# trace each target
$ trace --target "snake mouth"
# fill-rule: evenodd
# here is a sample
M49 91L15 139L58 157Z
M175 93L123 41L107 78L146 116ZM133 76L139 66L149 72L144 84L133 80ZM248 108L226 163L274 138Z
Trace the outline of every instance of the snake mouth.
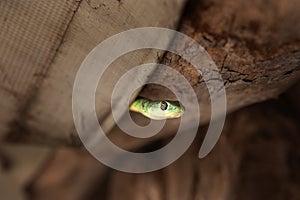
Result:
M183 115L184 111L181 107L181 109L179 111L171 113L169 113L165 116L169 119L174 118L179 118Z
M169 116L169 119L176 118L180 118L181 117L183 113L178 113L176 114L171 115L173 116Z

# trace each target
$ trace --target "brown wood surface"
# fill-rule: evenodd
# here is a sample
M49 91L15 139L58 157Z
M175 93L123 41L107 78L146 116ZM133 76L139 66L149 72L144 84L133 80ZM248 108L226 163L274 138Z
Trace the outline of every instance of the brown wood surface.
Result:
M208 51L220 70L224 81L228 99L228 115L222 135L214 150L204 159L197 159L198 151L207 127L210 106L205 84L201 78L188 63L175 55L158 52L162 62L180 71L192 84L199 98L203 126L199 128L198 136L188 151L178 160L167 168L151 173L137 175L118 172L104 166L83 149L74 129L71 108L71 96L73 83L77 69L88 52L104 39L121 31L140 26L159 26L175 28L183 6L183 1L143 1L123 0L119 1L85 0L44 1L28 0L2 0L0 4L0 96L0 193L1 199L57 199L71 200L102 199L155 200L166 199L170 200L251 199L285 199L298 200L300 184L299 166L300 154L299 149L300 89L299 84L289 88L299 79L300 55L300 1L296 0L253 1L233 0L193 0L189 1L178 26L179 30L195 39ZM137 140L127 137L115 126L109 136L114 142L126 149L138 151L154 148L169 141L178 125L178 120L170 120L160 134L148 140ZM157 60L156 52L145 51L133 54L116 64L131 67L140 63ZM173 95L163 88L149 85L139 95L153 99L174 99ZM110 110L106 101L101 101L100 95L97 103L99 111L103 108ZM140 114L133 114L134 118L142 124L148 122ZM99 112L100 122L107 117L107 112ZM166 75L165 81L177 79ZM115 124L110 121L108 130ZM183 48L187 44L179 43ZM115 71L120 75L121 71Z
M299 21L300 15L298 11L300 6L300 2L296 0L288 0L266 1L257 0L249 2L238 0L221 1L217 0L205 1L195 1L189 3L181 22L180 31L188 35L201 44L208 52L216 64L220 71L225 85L228 105L228 112L253 103L276 97L299 78L300 50L300 25ZM209 98L206 89L205 83L197 71L184 60L170 53L163 58L163 63L173 67L181 72L190 82L198 95L200 106L204 110L200 113L206 122L209 116ZM175 99L174 95L168 90L157 85L146 87L141 95L153 99ZM176 81L176 77L169 76L165 73L164 78L167 82L172 82ZM178 45L183 49L189 45L179 41Z
M22 4L3 1L3 9L8 9L3 17L2 45L2 55L3 87L2 92L12 91L1 98L3 110L1 117L1 137L10 141L42 143L54 145L80 144L73 123L71 107L71 97L72 87L76 72L87 53L102 40L117 32L136 27L140 24L147 26L159 25L167 27L175 26L176 16L169 21L171 15L178 16L180 12L180 2L165 5L157 11L155 2L151 3L156 13L144 14L142 10L149 9L150 5L137 4L130 1L121 3L117 2L83 1L79 5L77 1L69 1L64 5L49 6L56 12L48 12L56 17L44 15L41 19L37 17L27 18L26 9L31 3ZM190 1L180 22L180 31L190 36L201 44L208 52L219 68L224 81L227 96L228 112L236 110L244 106L278 96L284 90L297 80L299 73L300 26L298 22L299 16L299 0L278 0L264 3L258 0L248 3L241 1L229 1L223 2L217 1ZM206 87L200 76L188 63L172 54L166 54L162 62L180 71L192 84L198 96L201 110L202 124L207 122L210 117L210 105ZM111 75L108 81L103 81L105 89L96 97L99 120L105 122L108 131L114 122L109 113L111 89L119 76ZM157 59L156 52L145 52L132 54L114 65L121 66L125 70L141 63L153 62ZM174 99L173 95L166 89L155 86L147 86L140 95L153 99ZM10 18L11 12L9 5L23 10L18 17ZM168 131L171 135L178 122L172 122ZM165 74L164 78L167 83L176 79L176 78ZM44 9L42 2L29 9ZM23 52L28 55L24 61L23 56L17 56L17 52ZM28 13L39 15L42 11L28 10ZM33 25L45 19L44 27ZM61 11L54 6L63 6L61 17L56 13ZM173 5L172 13L166 14L164 9L168 9ZM30 51L26 51L26 42L32 45ZM9 86L8 78L15 79L14 84ZM13 37L17 37L21 41L13 43ZM131 13L129 18L119 17L126 14ZM125 71L117 70L114 74L121 74ZM145 120L139 115L137 120ZM24 23L30 24L22 29ZM22 67L14 70L22 63ZM134 6L140 8L134 11ZM116 24L111 23L112 18ZM182 47L187 45L179 43ZM55 46L49 48L50 44Z

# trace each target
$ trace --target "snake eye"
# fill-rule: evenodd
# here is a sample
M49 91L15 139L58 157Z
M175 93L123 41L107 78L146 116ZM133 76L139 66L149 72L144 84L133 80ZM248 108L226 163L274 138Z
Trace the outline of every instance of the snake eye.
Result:
M165 111L168 107L168 104L164 101L162 101L160 106L161 110Z

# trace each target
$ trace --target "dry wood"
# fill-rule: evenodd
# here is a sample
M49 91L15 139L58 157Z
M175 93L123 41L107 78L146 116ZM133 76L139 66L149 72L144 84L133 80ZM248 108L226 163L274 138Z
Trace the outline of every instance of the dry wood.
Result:
M1 96L0 135L2 141L11 142L47 144L47 148L39 147L0 144L0 172L1 196L7 199L72 199L143 199L259 199L286 199L297 200L299 196L300 179L299 170L299 130L300 109L298 101L300 94L299 86L292 88L277 100L272 100L245 108L229 115L220 141L207 158L199 160L197 155L206 127L201 127L198 136L193 145L180 159L168 167L157 172L139 175L120 173L105 167L80 148L64 148L52 149L50 145L80 145L74 130L70 104L73 80L79 65L90 50L102 40L125 29L142 26L165 26L174 28L184 1L150 1L146 4L141 1L102 1L98 0L78 1L11 1L0 1L1 16L0 49L0 92ZM218 66L224 79L228 98L228 107L230 112L254 103L277 97L298 79L300 62L300 4L298 0L282 0L270 1L256 0L249 2L241 0L206 0L200 1L193 0L189 3L181 20L180 31L187 34L204 46ZM115 127L109 137L115 142L126 149L139 151L154 148L169 141L178 125L178 120L171 120L160 134L146 141L129 139ZM209 117L209 104L205 85L198 74L183 60L171 54L165 54L162 62L177 69L188 78L197 93L202 109L201 114L205 123ZM171 99L175 97L162 87L147 86L140 95L153 99ZM125 58L116 64L131 67L142 62L157 60L153 53L146 57L149 51L133 54L134 59ZM100 111L104 106L106 111L99 114L101 119L107 117L108 100L102 101L98 99L97 105ZM138 114L133 116L140 123L145 123L145 119ZM167 76L166 81L176 78Z
M189 35L205 47L221 71L227 94L229 112L250 104L278 96L299 77L299 40L300 30L298 21L299 17L297 10L300 1L279 0L266 3L258 0L248 3L241 1L229 1L223 2L217 1L190 2L182 19L180 31ZM125 29L135 27L129 24L117 30L105 28L106 33L103 32L106 20L114 19L119 25L124 24L120 18L118 11L127 8L132 9L133 4L129 1L120 7L115 2L97 6L97 1L84 1L80 5L70 24L66 26L67 30L63 40L48 73L43 75L38 84L32 84L40 90L31 89L36 96L27 98L21 102L32 102L21 106L13 106L14 98L10 95L2 99L5 103L6 114L1 115L3 119L2 133L10 133L5 135L12 141L27 141L52 144L56 145L63 144L78 144L74 130L70 104L72 85L78 67L85 56L96 44L106 37ZM186 76L193 86L199 98L203 123L207 122L210 116L210 106L205 84L199 75L183 60L168 53L163 59L163 63L173 67ZM148 86L140 95L153 99L171 99L175 97L163 88L155 86ZM99 96L97 103L99 118L104 119L109 112L109 94ZM133 18L143 20L138 23L152 24L157 20L148 21L153 14L146 17L138 10ZM121 65L124 61L129 68L139 63L138 59L126 58L118 64ZM175 18L173 22L165 22L166 18L162 17L161 24L174 24ZM133 57L142 58L143 62L147 60L141 54ZM112 87L114 81L110 81L108 87ZM17 115L21 107L23 115ZM176 78L167 76L166 81ZM179 7L173 11L179 13ZM109 120L109 128L113 121ZM143 8L144 4L136 5ZM103 21L99 22L100 15ZM107 94L112 90L107 89ZM171 128L168 132L175 131ZM164 13L162 9L158 12Z

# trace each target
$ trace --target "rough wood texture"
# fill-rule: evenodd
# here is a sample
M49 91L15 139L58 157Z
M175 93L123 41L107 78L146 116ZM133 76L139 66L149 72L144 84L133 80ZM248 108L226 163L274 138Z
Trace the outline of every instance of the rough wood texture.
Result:
M263 101L271 98L275 98L293 83L299 79L300 71L300 23L296 21L300 18L300 14L298 10L300 3L299 1L288 1L282 0L266 2L260 1L254 1L250 3L246 3L243 1L225 1L214 0L212 1L189 1L184 15L181 21L180 31L188 35L200 43L209 53L221 72L222 77L224 81L227 97L227 103L228 113L250 104ZM184 60L168 52L163 58L162 63L172 67L181 72L191 83L198 96L201 114L201 123L206 124L210 118L210 102L208 93L204 82L199 75L197 71ZM169 121L162 131L154 137L144 140L135 139L125 134L116 126L110 133L110 138L116 143L126 149L135 149L164 137L167 137L176 133L180 120L175 119ZM158 85L149 85L143 89L140 95L154 100L169 99L176 99L173 94L167 89ZM176 77L170 76L157 70L153 75L154 78L161 77L167 82L172 83L176 82ZM140 124L145 124L147 120L141 116L133 115L133 118ZM177 41L179 46L183 48L187 44Z
M296 0L288 0L266 1L257 0L249 2L232 0L227 1L211 0L212 1L191 1L182 20L180 31L185 33L200 43L207 50L218 67L224 80L228 102L228 111L230 112L244 106L278 96L283 91L293 83L299 77L300 57L300 24L299 22L300 14L298 10L300 6L300 2ZM163 63L173 67L181 72L190 82L193 86L198 96L201 109L202 107L201 116L206 122L209 117L209 101L205 83L195 69L179 57L169 53L164 58ZM155 85L146 87L141 95L153 99L176 98L166 89ZM164 75L165 81L174 81L176 78ZM184 47L188 44L178 44Z
M49 146L54 145L79 144L72 134L74 131L70 105L72 82L78 66L89 51L101 40L121 30L138 26L157 25L157 18L149 22L147 17L163 16L162 24L174 25L182 4L178 1L161 5L152 1L146 5L140 2L126 0L116 1L46 1L4 1L0 1L0 15L1 27L0 38L1 42L0 51L2 56L0 60L1 95L0 136L2 141L32 142L49 145L45 147L0 143L0 196L5 199L53 199L57 200L114 199L188 200L225 199L236 200L247 199L281 199L298 200L300 183L300 153L299 149L300 89L298 84L276 100L271 100L244 108L229 115L220 140L209 156L202 160L198 159L197 155L206 127L201 127L193 146L178 160L168 167L157 172L138 175L121 173L107 168L94 159L89 153L80 148L54 148ZM200 2L195 0L190 2L181 21L180 30L200 42L208 51L220 69L224 80L229 102L229 110L233 111L249 104L276 97L299 77L300 43L299 0L282 0L270 1L256 0L249 2L238 0L204 0ZM115 127L110 135L111 139L125 149L140 151L152 149L168 142L178 124L177 120L170 120L164 130L150 141L130 140ZM167 54L163 61L182 72L194 86L202 106L209 108L204 83L188 64L172 55ZM152 98L174 98L162 88L149 86L140 94ZM27 55L33 52L27 51L28 39L32 42L37 57L33 59ZM31 20L44 21L52 25L52 29L32 24ZM118 27L105 35L101 25ZM36 8L45 8L40 4L49 5L41 14L34 13ZM134 116L141 123L145 123L145 119L138 114ZM17 27L18 32L10 29L14 24L25 25ZM13 50L19 52L12 56L6 56ZM38 37L34 37L32 30L38 30ZM120 16L118 12L128 14L128 18ZM15 8L20 15L15 15L11 8ZM39 40L45 36L48 40L44 43ZM17 42L7 39L10 34ZM145 12L138 10L135 6L145 9ZM21 63L31 68L21 68ZM20 79L20 83L11 78ZM33 2L36 7L29 7ZM26 75L19 74L18 69ZM40 44L47 45L43 49ZM32 18L30 15L41 17Z
M248 3L241 1L215 1L191 1L188 6L182 19L180 31L190 36L204 46L218 66L224 79L227 95L229 112L253 103L276 97L295 81L299 77L300 43L300 25L296 22L299 18L299 0L282 0L266 2L258 0ZM70 24L65 25L65 36L60 39L64 41L60 46L46 76L44 74L34 86L31 90L35 95L30 98L25 98L20 106L13 104L17 100L11 95L1 99L7 114L1 115L3 124L1 128L10 141L26 141L53 144L79 144L74 131L71 109L71 98L72 84L77 70L81 62L89 51L98 43L105 38L124 29L136 27L139 23L145 26L158 25L173 25L176 21L176 16L172 22L167 21L172 13L165 15L165 9L169 8L164 6L157 10L155 4L150 3L157 14L153 14L149 9L148 14L142 13L143 8L148 9L150 5L137 4L130 1L121 3L108 1L103 4L97 1L82 1ZM163 59L163 63L173 67L183 73L194 87L199 99L203 123L207 122L210 116L210 105L205 84L197 72L183 60L168 53ZM153 99L174 99L173 95L166 89L155 86L148 86L140 95ZM156 56L143 57L143 55L131 55L142 59L124 58L118 65L130 67L141 63L156 60ZM103 122L109 112L109 95L98 96L99 117ZM179 3L166 4L166 6L175 6L174 16L178 15L180 8ZM177 123L173 121L168 132L172 134ZM131 13L129 18L120 17L119 11L123 13ZM113 88L113 81L108 81L107 88ZM175 79L167 75L165 78L166 82ZM161 21L153 18L161 13ZM134 10L135 5L141 8L138 10ZM114 124L110 119L109 128ZM112 80L117 80L118 76L113 76ZM107 89L105 95L112 90ZM145 120L138 116L138 120ZM120 70L115 74L121 74ZM111 19L115 20L113 25ZM128 24L128 20L133 22ZM120 27L115 29L111 27ZM183 46L187 44L178 44Z

